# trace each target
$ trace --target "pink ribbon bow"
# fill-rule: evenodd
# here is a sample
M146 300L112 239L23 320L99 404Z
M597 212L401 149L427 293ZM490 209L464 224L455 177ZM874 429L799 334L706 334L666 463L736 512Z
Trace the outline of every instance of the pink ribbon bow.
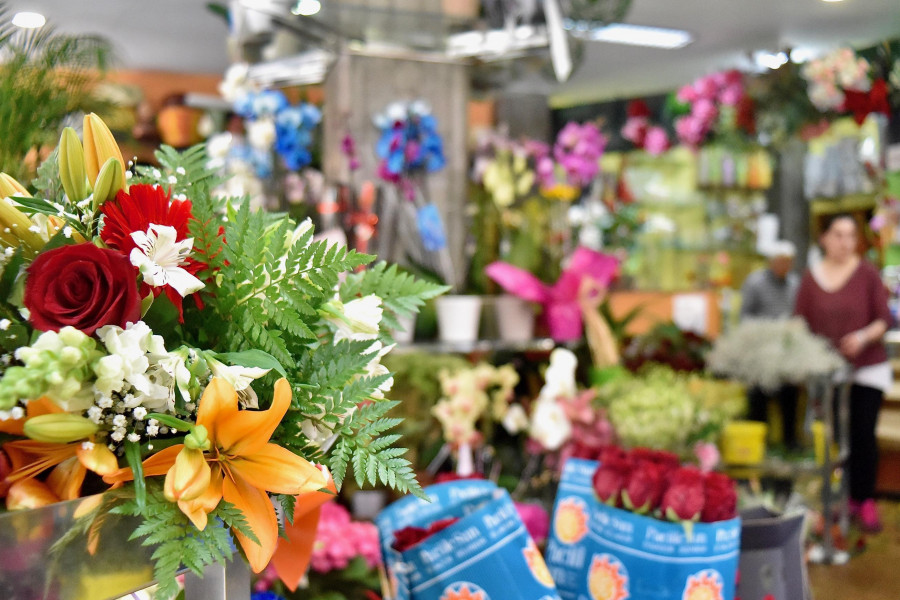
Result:
M540 303L543 307L543 314L553 339L558 342L574 341L582 337L582 316L579 301L579 288L584 278L590 278L603 287L608 286L619 273L619 262L615 257L583 247L577 247L569 264L555 284L551 286L544 283L530 273L508 263L499 261L492 263L485 268L486 274L509 293L529 301Z

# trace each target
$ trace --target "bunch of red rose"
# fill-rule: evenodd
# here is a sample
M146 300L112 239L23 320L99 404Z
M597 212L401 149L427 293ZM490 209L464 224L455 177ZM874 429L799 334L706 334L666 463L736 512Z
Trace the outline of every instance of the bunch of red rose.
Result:
M409 549L435 534L443 530L457 522L459 518L446 518L433 522L428 528L409 526L399 530L394 533L394 541L391 548L399 552L403 552Z
M641 514L650 515L673 521L693 521L714 522L730 519L736 517L737 495L734 483L727 475L715 472L704 473L694 467L682 467L676 455L668 452L639 448L627 451L615 446L602 449L596 458L601 463L593 477L593 487L599 499L606 504Z

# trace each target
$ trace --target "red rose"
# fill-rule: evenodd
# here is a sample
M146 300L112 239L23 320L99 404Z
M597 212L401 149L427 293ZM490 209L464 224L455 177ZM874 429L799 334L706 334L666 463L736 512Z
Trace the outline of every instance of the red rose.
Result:
M596 459L602 464L627 462L628 458L628 454L620 447L612 445L608 445L600 448L596 454Z
M701 522L716 522L734 518L737 514L737 494L733 480L723 473L709 472L705 478L706 501L701 516Z
M594 490L600 500L608 505L615 506L619 503L620 497L620 493L623 489L628 471L628 464L624 462L620 463L612 462L608 462L601 465L595 472L592 479Z
M417 544L428 536L427 530L419 527L409 526L394 532L394 541L391 547L399 552L403 552Z
M40 254L29 267L23 302L30 312L30 320L36 329L44 331L57 331L70 325L90 336L103 325L117 325L123 328L129 322L138 322L140 315L140 302L134 270L128 259L119 253L108 249L101 249L89 242L56 248Z
M427 528L409 526L395 532L392 548L402 553L423 541L429 537L456 523L460 519L451 517L436 521Z
M667 451L644 448L636 448L631 451L630 457L637 462L650 462L662 468L667 474L680 468L680 458L675 454Z
M692 520L699 517L704 507L705 501L704 476L698 469L685 467L677 470L671 475L669 486L663 494L660 509L664 516L672 520Z
M662 467L649 461L645 461L635 464L627 478L622 494L623 505L628 509L642 514L655 509L659 504L665 485L665 473Z

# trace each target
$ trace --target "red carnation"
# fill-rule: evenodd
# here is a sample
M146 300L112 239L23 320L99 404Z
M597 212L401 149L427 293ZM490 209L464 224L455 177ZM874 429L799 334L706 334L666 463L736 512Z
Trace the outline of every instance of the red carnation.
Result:
M705 476L705 485L706 499L701 515L701 522L714 522L732 519L737 515L737 494L733 480L723 473L711 472Z
M90 335L104 325L116 325L124 328L128 322L137 322L140 317L140 301L134 268L126 257L112 250L99 248L90 242L52 249L40 254L29 267L25 288L24 303L30 312L30 320L36 329L43 331L58 331L64 327L70 326Z
M704 507L705 501L704 476L698 469L687 467L676 470L671 476L669 486L663 495L660 507L661 513L671 520L693 520L699 517Z

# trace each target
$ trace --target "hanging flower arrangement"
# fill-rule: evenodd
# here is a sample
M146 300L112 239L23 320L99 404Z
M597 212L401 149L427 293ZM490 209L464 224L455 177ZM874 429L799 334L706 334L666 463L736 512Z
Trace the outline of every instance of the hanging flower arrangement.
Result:
M746 118L746 104L749 100L745 93L742 74L736 70L727 70L702 77L679 89L676 95L677 101L687 106L688 113L675 119L674 125L677 138L681 143L693 148L697 147L718 130L732 129L737 126L751 134L753 126ZM739 114L745 118L739 119Z
M654 124L650 119L651 113L645 102L641 100L635 100L628 103L627 109L627 119L620 132L622 137L633 144L638 148L646 151L653 156L660 155L670 148L670 140L665 128L658 124Z
M400 185L407 197L412 199L416 191L410 178L417 174L438 172L445 167L446 161L443 150L443 141L438 131L437 119L432 115L430 106L421 100L410 102L396 102L389 105L380 113L374 117L374 124L382 132L376 144L376 153L380 160L377 173L379 177L385 181Z
M851 48L843 47L835 50L820 58L811 60L805 64L801 72L807 83L807 92L813 105L822 112L835 112L839 114L851 114L856 122L861 124L870 113L877 112L890 115L889 95L887 82L881 77L872 78L871 64L864 58L856 54Z

